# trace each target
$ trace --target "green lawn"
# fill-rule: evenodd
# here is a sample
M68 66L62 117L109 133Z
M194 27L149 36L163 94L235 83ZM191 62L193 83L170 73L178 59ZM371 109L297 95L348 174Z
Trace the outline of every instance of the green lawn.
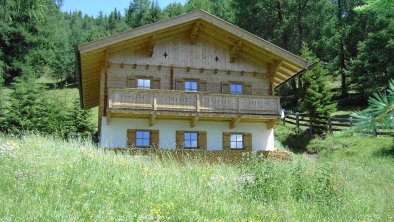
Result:
M2 136L0 140L0 221L148 221L152 220L161 221L394 221L394 160L392 139L360 138L333 138L343 145L324 152L316 162L297 154L293 162L259 162L254 158L243 164L226 165L222 164L211 164L191 159L186 164L169 159L158 160L152 157L136 157L119 155L95 149L92 145L76 141L65 142L57 139L38 136L26 136L19 139Z

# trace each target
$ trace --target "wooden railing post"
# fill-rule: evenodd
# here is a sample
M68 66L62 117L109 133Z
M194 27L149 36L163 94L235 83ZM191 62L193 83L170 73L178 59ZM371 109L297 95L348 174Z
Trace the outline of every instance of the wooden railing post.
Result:
M328 117L329 131L332 135L333 132L332 125L332 118L330 117Z
M199 93L196 93L196 111L199 112L200 112L200 97Z
M237 96L237 107L238 113L241 113L241 107L240 102L240 98L241 97Z
M157 101L156 94L154 93L152 93L152 98L153 102L152 100L152 106L153 110L156 110L157 108Z
M297 133L301 132L300 131L299 122L299 114L300 113L296 112L296 119Z

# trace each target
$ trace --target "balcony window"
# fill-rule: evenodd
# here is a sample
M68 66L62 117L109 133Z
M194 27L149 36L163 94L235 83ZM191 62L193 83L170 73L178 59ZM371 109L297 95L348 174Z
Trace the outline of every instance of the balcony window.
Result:
M184 148L187 149L197 149L198 147L198 133L196 132L185 132L184 135Z
M148 131L136 131L136 146L139 147L149 147L150 145L150 132Z
M243 93L243 89L241 84L230 84L230 93L233 94L241 94Z
M231 134L230 137L230 148L233 149L241 149L245 148L243 146L243 134Z
M185 81L185 91L194 92L198 91L198 83L195 81Z
M137 88L140 89L150 89L151 87L151 80L149 79L138 79L137 84Z

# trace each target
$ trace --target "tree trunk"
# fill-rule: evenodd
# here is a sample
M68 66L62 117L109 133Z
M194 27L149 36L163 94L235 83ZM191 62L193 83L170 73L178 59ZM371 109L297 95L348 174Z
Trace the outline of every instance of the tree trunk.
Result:
M347 96L348 92L347 93L346 76L346 67L347 69L345 58L344 36L343 29L343 16L342 18L343 10L342 0L338 0L338 13L339 33L339 37L340 35L339 44L339 59L340 65L339 72L341 76L341 97L343 97Z

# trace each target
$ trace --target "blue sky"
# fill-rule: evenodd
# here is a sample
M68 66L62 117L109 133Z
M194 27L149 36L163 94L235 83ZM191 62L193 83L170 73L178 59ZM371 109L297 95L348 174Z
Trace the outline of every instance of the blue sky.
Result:
M64 0L63 5L61 9L63 11L81 11L85 14L92 16L97 16L100 10L104 12L104 14L108 14L115 8L119 9L123 16L124 12L124 9L127 8L132 0ZM169 4L174 2L178 2L183 4L188 0L157 0L161 8L165 7Z

